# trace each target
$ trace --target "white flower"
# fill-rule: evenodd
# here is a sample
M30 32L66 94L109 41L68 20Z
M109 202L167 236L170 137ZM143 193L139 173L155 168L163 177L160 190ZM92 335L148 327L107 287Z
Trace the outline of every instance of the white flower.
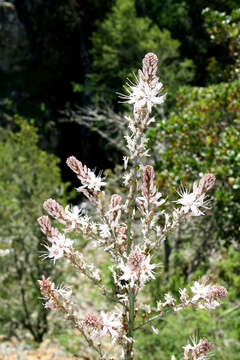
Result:
M154 333L157 335L159 334L159 330L152 325L151 327Z
M135 138L128 135L125 136L125 137L127 144L127 146L130 151L130 152L134 152L134 151L136 147L136 140Z
M68 238L66 238L64 234L59 233L58 236L53 237L49 240L52 244L52 246L44 246L46 247L48 251L48 255L45 257L53 258L54 263L55 263L57 259L64 257L64 253L68 253L71 251L71 247L73 243L73 241Z
M182 197L181 198L175 202L181 205L182 205L182 209L184 213L188 213L190 210L192 213L192 215L197 216L204 215L204 213L198 209L201 207L208 209L207 208L204 201L205 194L199 195L195 188L195 186L193 192L189 192L188 190L183 188L182 190L178 192L178 195Z
M119 318L120 317L117 317L115 313L111 314L109 318L106 313L102 311L101 312L102 324L102 328L100 332L100 336L104 336L105 335L108 333L110 333L110 334L113 339L113 343L119 335L119 330L121 327L121 322Z
M145 106L146 106L150 114L152 110L152 106L162 104L167 96L163 95L159 97L157 97L157 95L162 87L162 83L157 83L152 89L147 82L144 82L143 86L141 87L140 96L139 100L134 105L136 109L141 108Z
M125 173L123 176L123 182L125 186L128 186L132 177L132 173L130 171L129 173Z
M185 288L183 289L179 289L180 297L181 302L186 305L189 303L189 295L187 293L187 289Z
M215 300L205 299L207 300L203 302L205 303L200 303L198 304L198 308L202 309L213 310L221 304L217 301Z
M106 224L99 224L100 236L105 239L111 237L111 233L109 229L109 226Z
M82 210L77 206L73 206L71 209L69 205L67 205L65 209L66 217L69 222L71 222L71 224L70 229L74 229L78 223L79 224L81 222L81 218Z
M165 303L163 303L163 306L169 305L170 306L174 306L176 303L176 301L170 293L166 293L164 296L165 300Z
M149 86L149 83L140 79L139 81L138 79L136 84L130 84L129 82L125 88L128 94L127 95L121 94L119 94L121 98L125 100L125 102L129 103L134 105L134 111L138 111L137 110L146 106L148 110L149 114L151 112L152 108L152 106L162 104L165 100L166 96L165 94L161 96L157 96L159 92L162 88L162 83L157 81L156 80L155 84L150 84L153 86Z
M114 343L119 335L120 330L122 325L120 320L120 316L115 313L113 313L108 317L106 313L102 311L101 310L100 316L97 315L91 312L86 315L83 321L84 325L88 328L91 335L92 340L93 339L97 337L101 337L107 335L111 335L113 342Z
M106 184L100 176L96 176L94 172L91 171L88 175L89 175L87 179L86 180L86 185L83 186L85 186L89 189L91 190L92 189L95 191L101 191L100 187L106 185Z
M58 293L64 298L65 302L69 303L72 293L72 290L71 289L61 288L59 290L58 288Z
M192 291L194 295L192 299L193 302L195 302L199 300L200 299L206 299L209 291L210 285L205 285L204 283L200 283L196 281L195 281L192 287L191 286L191 291Z
M194 295L192 299L192 302L198 302L198 306L199 308L211 310L216 308L216 307L220 305L220 304L219 300L227 296L227 291L223 286L215 285L205 285L205 283L194 282L194 284L191 288L192 291Z
M122 261L118 266L118 267L123 273L121 277L120 276L120 280L123 280L130 281L130 286L133 287L136 282L140 282L139 283L141 287L145 282L151 278L154 279L155 277L152 271L158 265L154 264L150 264L150 255L146 256L139 250L132 250L127 259L126 264Z
M68 238L66 238L64 234L59 233L57 237L55 237L51 238L51 241L56 244L59 248L63 248L66 252L67 251L66 249L70 248L72 246L73 242L73 241Z
M84 233L86 232L89 227L93 230L95 230L95 234L96 232L96 224L90 222L90 220L89 216L85 215L86 216L81 217L79 220L78 224L80 225L81 229L83 232Z
M153 204L157 207L159 207L165 203L167 201L164 199L160 199L162 200L158 201L162 196L162 193L158 192L155 195L154 192L157 189L155 188L153 192L152 190L152 194L150 194L150 199L152 204ZM147 197L143 196L139 196L141 197L137 197L136 200L142 202L145 207L147 209L148 201Z
M54 263L55 263L57 259L64 257L64 249L55 244L53 244L52 247L50 247L46 246L46 247L48 251L48 255L45 257L53 258Z
M56 304L56 303L53 299L49 299L45 304L44 306L45 308L54 309L57 307Z
M137 79L137 76L136 78L136 84L133 83L129 80L126 86L124 86L124 87L128 94L126 94L118 93L123 100L125 100L122 102L126 102L130 104L134 104L139 101L142 95L141 86L142 82Z
M126 170L128 165L129 158L125 156L123 156L124 165L124 169Z

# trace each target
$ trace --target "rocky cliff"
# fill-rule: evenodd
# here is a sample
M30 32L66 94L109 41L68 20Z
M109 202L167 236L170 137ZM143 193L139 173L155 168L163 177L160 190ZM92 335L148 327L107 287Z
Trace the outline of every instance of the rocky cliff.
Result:
M13 2L0 0L0 70L6 73L21 70L22 65L27 56L28 43L25 30L23 25L19 19Z

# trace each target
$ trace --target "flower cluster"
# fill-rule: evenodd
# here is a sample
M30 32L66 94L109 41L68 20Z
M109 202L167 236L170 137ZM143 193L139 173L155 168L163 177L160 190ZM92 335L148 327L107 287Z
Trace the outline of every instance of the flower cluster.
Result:
M155 210L159 207L164 204L166 200L162 198L162 193L158 192L155 183L155 179L154 170L152 166L148 165L143 168L143 183L141 187L141 196L136 198L136 204L142 216L142 231L143 237L145 241L145 248L149 247L151 244L151 240L149 239L150 231L154 228L159 217L159 213Z
M44 258L48 257L54 261L54 264L58 258L62 258L66 255L71 253L72 249L73 241L63 235L65 234L60 233L58 229L51 226L50 220L48 216L42 216L38 218L38 219L42 232L47 236L49 243L44 246L48 251ZM60 223L67 224L68 218L62 206L52 199L48 199L48 200L44 202L44 207L51 215L57 219Z
M73 241L68 238L66 238L64 234L59 233L57 236L53 236L53 237L49 239L51 246L45 245L45 246L48 251L48 255L47 253L46 257L52 258L54 262L54 264L56 260L64 257L64 255L70 254L72 251L72 247Z
M199 180L199 186L196 181L193 184L193 189L194 190L190 191L183 187L177 194L182 197L174 202L182 206L179 208L175 208L171 215L164 210L162 213L165 217L165 222L164 227L157 227L157 233L162 237L163 242L167 234L175 230L180 223L181 222L194 216L198 216L205 215L202 209L209 209L207 205L210 201L206 200L207 192L211 189L215 182L215 177L212 173L207 173Z
M179 311L189 306L197 308L209 310L213 310L220 305L220 301L228 295L227 291L224 286L209 284L201 283L196 281L191 288L192 295L189 295L187 289L179 289L180 297L180 301L178 304L176 299L169 293L164 295L164 302L158 300L157 307L157 313L162 314L166 306L173 311Z
M42 292L44 296L46 302L45 305L46 308L54 309L58 309L68 314L69 310L73 310L71 301L70 301L72 293L72 289L58 288L60 289L55 288L55 284L52 282L50 278L46 278L42 275L42 280L38 280L39 285Z
M90 195L88 190L89 190L95 194L101 191L101 187L106 185L106 184L100 176L96 176L94 172L87 168L85 164L84 167L81 162L73 156L72 156L67 159L67 165L76 173L78 178L81 182L82 186L77 189L78 191L82 192L86 195L88 194L89 199L93 199Z
M100 282L100 278L98 270L92 265L87 264L82 254L74 250L73 245L73 241L66 237L65 234L60 233L58 229L51 226L50 219L46 216L42 216L38 218L38 221L42 231L47 237L48 243L44 245L47 250L47 254L44 254L44 258L48 258L52 259L54 263L59 259L65 257L69 259L73 266L82 272L86 276L90 279L95 282ZM48 209L46 205L47 203L54 204L54 209L60 209L62 215L64 213L65 223L66 225L65 232L71 231L71 227L78 231L80 229L87 238L88 231L96 231L96 226L86 219L88 217L78 217L79 210L75 211L76 216L73 219L74 211L74 207L71 213L67 205L65 212L63 209L57 202L53 202L51 198L45 202L45 209ZM57 213L52 211L52 206L49 212L55 215L55 218L62 223L61 219Z
M148 53L143 60L143 66L142 70L139 70L139 79L137 81L136 86L130 82L127 84L125 88L127 92L127 95L119 94L124 101L134 105L134 112L137 113L141 110L146 108L150 114L152 110L152 107L161 104L165 101L166 95L157 96L164 86L159 80L157 74L156 76L158 59L156 55L152 53Z
M54 237L56 237L60 234L59 233L58 229L51 226L51 224L50 220L48 216L42 215L44 216L42 216L38 218L38 222L40 226L42 232L46 235L48 240L49 240Z
M153 279L155 278L154 274L152 270L158 266L155 264L150 264L150 255L146 256L139 250L132 250L124 263L124 259L119 263L118 268L122 273L121 277L119 278L120 282L122 280L129 281L130 287L134 287L135 284L138 284L141 288L145 282L151 278Z
M185 214L190 212L190 215L195 216L205 215L204 214L199 208L208 209L207 204L205 200L206 194L207 191L211 189L215 182L215 176L212 174L205 174L200 181L199 185L198 187L196 183L193 184L193 191L191 192L184 188L178 192L179 196L181 196L181 198L175 202L181 205L182 205L182 210Z
M192 342L192 344L189 344L184 347L184 356L183 360L203 360L208 358L210 350L212 349L213 344L210 342L205 338L202 339L201 338L198 344L197 341L193 339ZM190 354L191 352L191 356Z
M200 308L211 309L215 309L218 305L219 307L220 303L219 300L225 298L227 295L227 290L223 286L207 284L196 282L194 282L193 287L192 285L191 290L194 295L192 299L192 303L198 302L198 307Z
M208 209L206 195L215 183L215 177L211 174L205 174L198 183L194 182L192 191L184 189L178 192L180 199L174 202L180 206L171 212L165 210L166 201L156 186L153 167L145 163L146 156L148 156L146 130L149 124L155 120L149 116L153 107L164 102L166 95L162 93L163 86L156 74L158 58L155 54L149 53L144 57L142 70L139 70L136 84L127 83L127 95L120 95L123 100L133 105L133 117L127 117L128 125L128 133L125 137L129 156L124 157L124 171L123 182L127 189L126 197L114 193L110 199L101 188L107 184L102 177L97 175L73 156L67 158L67 164L74 172L82 184L77 190L87 197L96 212L96 217L93 222L86 212L77 206L65 208L52 199L46 200L43 205L48 214L58 221L63 230L53 227L48 216L44 215L38 219L42 232L46 235L48 241L45 245L47 252L46 256L54 261L64 257L92 283L116 308L110 315L102 311L96 313L90 312L79 318L74 311L74 306L71 300L71 290L63 287L56 288L50 278L41 277L39 284L45 300L45 307L62 311L82 335L88 344L98 353L101 360L106 359L101 343L101 338L107 334L113 341L123 348L123 359L133 360L134 332L150 323L154 332L159 332L153 325L154 321L164 316L170 311L179 311L188 306L210 310L220 305L220 300L227 296L227 290L222 286L195 282L191 288L191 295L184 289L180 289L180 303L169 293L158 295L165 300L157 302L157 307L153 310L150 305L141 303L138 299L137 295L146 282L155 278L155 270L158 265L151 263L153 251L164 242L168 233L174 230L180 222L195 216L204 215L204 209ZM69 232L80 233L83 238L88 240L88 247L93 245L101 247L112 261L111 270L115 287L104 286L98 269L86 261L82 253L74 249L72 240L66 237ZM199 343L195 341L184 348L184 360L204 360L212 346L206 339L201 339ZM139 313L144 315L144 322L136 326L139 319ZM141 237L136 230L138 223L141 223ZM155 316L150 315L155 310Z
M122 212L122 208L121 201L122 200L121 196L117 194L112 194L108 209L102 218L103 222L98 224L99 235L100 237L99 244L106 246L105 249L108 250L122 244L123 239L122 234L120 230L123 225L120 222ZM99 205L101 209L100 210L102 213L104 205L103 203L105 199L103 194L102 201Z
M133 114L133 118L125 117L129 124L129 133L125 137L127 143L127 147L130 155L124 159L124 166L126 170L130 159L130 161L135 164L136 167L140 168L142 164L142 159L148 155L149 151L146 147L148 141L145 132L146 129L155 119L149 116L153 107L164 102L167 94L157 96L162 92L163 86L156 74L158 59L156 55L152 53L148 53L143 60L143 68L138 72L139 76L134 85L130 82L124 87L128 95L120 94L120 97L124 102L128 102L129 104L133 104L134 109ZM125 186L129 186L129 184L135 182L134 178L139 178L141 174L136 174L133 169L131 171L124 174L124 182Z
M93 339L97 337L101 337L109 334L112 338L113 343L114 343L121 333L121 330L122 324L119 318L120 314L112 313L108 318L108 316L105 312L101 311L100 316L97 315L91 312L86 315L83 321L83 323L87 328L91 338Z

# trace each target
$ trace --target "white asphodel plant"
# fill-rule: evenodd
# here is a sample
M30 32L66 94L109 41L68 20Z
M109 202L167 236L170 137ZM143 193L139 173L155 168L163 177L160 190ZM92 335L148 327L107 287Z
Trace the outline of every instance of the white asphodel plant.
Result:
M207 203L205 200L207 191L214 185L215 177L211 174L205 174L198 183L194 182L192 191L183 190L179 193L180 199L176 200L177 207L172 212L165 209L165 201L156 187L153 167L144 162L149 153L146 149L147 139L145 133L150 123L155 120L149 116L153 107L164 102L166 95L162 93L162 84L156 74L158 59L154 53L148 53L143 60L143 67L139 72L136 84L127 84L127 95L120 95L123 101L133 105L133 117L128 117L128 134L126 140L129 156L124 158L124 168L123 183L128 189L128 194L125 200L119 195L113 193L109 205L101 188L106 185L103 178L98 176L73 156L67 158L67 164L76 174L82 185L77 190L83 193L96 208L96 216L94 220L78 207L64 208L52 199L48 199L42 207L63 226L62 232L52 226L49 217L44 215L38 219L42 231L47 237L46 247L47 251L45 256L55 261L64 257L68 259L72 265L88 278L108 300L115 304L115 311L108 313L102 311L90 312L79 318L74 304L71 299L71 289L62 287L57 288L51 280L44 277L38 281L45 300L45 307L61 311L86 340L87 344L97 352L100 359L108 359L104 346L101 342L102 337L109 336L115 345L123 348L122 359L129 360L134 358L134 334L144 326L151 325L154 332L158 331L153 325L155 321L171 311L175 312L190 306L210 310L216 308L227 294L227 290L222 286L195 281L189 292L185 289L179 289L179 299L174 298L171 294L159 294L159 300L154 308L142 304L138 295L146 282L155 278L158 265L151 263L151 256L156 249L162 245L168 233L173 231L179 223L194 216L202 216ZM66 236L69 231L79 233L90 242L94 242L108 254L112 262L111 270L115 287L107 289L103 284L100 273L94 266L86 262L83 255L74 249L73 241ZM207 358L212 345L207 339L203 338L184 347L183 360L202 360ZM141 239L134 233L136 216L140 217ZM145 310L144 323L140 320Z

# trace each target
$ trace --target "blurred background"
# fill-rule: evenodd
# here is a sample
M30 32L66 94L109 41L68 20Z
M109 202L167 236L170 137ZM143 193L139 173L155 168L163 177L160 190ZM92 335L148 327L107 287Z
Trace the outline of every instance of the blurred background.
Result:
M37 359L94 359L94 355L88 352L83 342L59 316L44 309L37 283L43 273L53 278L56 283L66 282L73 287L77 302L82 309L91 308L95 299L99 305L102 301L83 279L79 280L78 275L61 261L55 265L39 257L44 250L44 237L40 232L36 219L43 213L42 202L51 196L63 204L81 204L82 198L73 190L79 183L64 162L72 154L89 167L98 171L103 170L110 184L110 191L124 193L120 179L125 148L123 139L126 129L125 115L131 111L126 104L119 104L117 92L124 92L123 86L128 77L132 82L146 52L155 52L159 58L159 76L168 95L163 107L155 111L155 122L148 131L149 145L156 174L157 186L170 203L176 198L176 190L182 184L190 184L205 173L212 172L218 178L211 194L211 209L207 215L183 225L167 239L162 249L156 255L156 261L163 264L156 281L148 285L143 297L153 304L167 291L177 296L179 287L186 287L203 276L226 287L230 293L224 305L212 314L202 311L185 310L180 314L170 316L158 324L159 335L153 334L151 328L146 328L136 338L137 359L170 360L172 353L180 360L183 346L188 343L190 335L205 336L215 343L214 359L240 360L240 268L239 263L240 191L240 8L238 0L104 0L52 0L47 2L42 0L0 0L0 290L0 359L20 360ZM94 258L105 274L105 281L111 286L108 258L100 258L84 239L78 239L78 248L84 250L90 258Z

